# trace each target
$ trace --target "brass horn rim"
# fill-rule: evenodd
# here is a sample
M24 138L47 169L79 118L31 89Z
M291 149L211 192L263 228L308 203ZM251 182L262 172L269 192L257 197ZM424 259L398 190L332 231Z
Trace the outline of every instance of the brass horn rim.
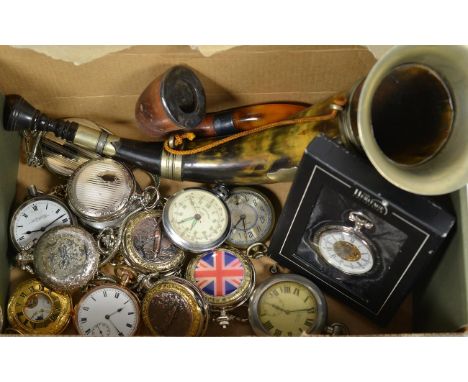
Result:
M451 53L446 56L457 54L462 62L468 62L468 46L399 46L391 49L373 66L363 83L358 102L357 125L359 140L366 155L377 171L388 181L398 187L409 192L422 195L438 195L450 193L459 189L468 183L468 154L459 161L458 169L448 169L441 174L429 175L429 171L417 171L417 167L430 166L437 157L432 158L420 165L414 167L415 171L405 166L400 166L386 156L379 147L375 138L372 126L372 100L382 80L397 66L405 64L420 64L416 57L422 57L429 62L431 55L445 56L445 49ZM459 129L463 129L462 139L465 143L468 135L468 120L458 121ZM422 63L440 74L441 73L429 63ZM468 69L463 73L468 84Z

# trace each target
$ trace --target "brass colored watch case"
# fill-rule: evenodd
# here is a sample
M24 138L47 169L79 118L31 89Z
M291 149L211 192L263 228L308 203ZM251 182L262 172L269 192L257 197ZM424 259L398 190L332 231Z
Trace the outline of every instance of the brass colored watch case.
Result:
M255 271L252 263L248 257L243 255L240 251L229 247L219 247L212 251L210 251L200 254L195 257L188 263L186 271L186 279L190 281L199 287L198 283L195 276L195 272L200 259L211 252L220 251L225 251L237 257L242 265L244 272L243 278L238 288L234 291L223 296L218 296L210 295L200 288L201 292L213 311L229 311L241 305L249 299L255 287Z
M132 266L139 271L145 273L159 273L166 276L173 275L179 272L182 265L185 259L185 252L171 242L164 232L161 220L162 211L157 210L140 211L130 218L126 223L123 233L122 247L124 256ZM156 254L153 259L144 258L141 253L144 249L136 249L135 238L138 229L146 222L150 224L150 220L156 220L159 228L155 228L160 232L155 232L153 236L160 235L160 244L159 253ZM146 236L151 232L143 232Z
M72 301L70 296L66 293L61 293L51 290L43 285L39 280L31 279L20 284L13 293L10 298L7 309L9 322L12 327L22 334L51 335L61 333L67 326L71 316L72 310ZM28 300L38 294L42 294L48 298L53 309L45 319L36 321L26 316L25 311Z
M158 336L166 335L179 336L200 336L204 335L207 329L209 321L209 307L202 294L198 288L192 283L184 279L177 277L169 277L157 281L146 294L142 303L142 317L146 326L153 335ZM187 313L191 316L191 321L190 325L184 333L167 330L166 333L159 331L152 322L154 311L151 307L152 301L161 296L162 302L166 305L165 309L158 309L161 313L166 309L174 309L175 301L180 301L179 305L183 305L184 309L188 309ZM170 299L164 298L164 294L170 295ZM170 328L171 321L166 324L166 328ZM172 312L171 318L173 318L175 311Z

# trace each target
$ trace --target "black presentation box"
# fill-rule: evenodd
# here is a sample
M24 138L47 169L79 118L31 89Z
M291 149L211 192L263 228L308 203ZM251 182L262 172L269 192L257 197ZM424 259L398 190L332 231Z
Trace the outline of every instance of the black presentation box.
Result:
M313 140L306 149L271 241L268 254L279 263L317 283L325 291L342 300L380 324L386 323L413 287L418 277L425 273L441 254L444 242L449 238L456 219L430 198L406 192L394 186L383 178L366 159L327 138L321 136Z

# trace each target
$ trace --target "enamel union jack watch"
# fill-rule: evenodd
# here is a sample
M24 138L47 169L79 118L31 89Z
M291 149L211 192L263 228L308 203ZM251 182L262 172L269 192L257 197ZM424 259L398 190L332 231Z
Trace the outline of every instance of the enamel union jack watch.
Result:
M231 318L225 313L241 305L248 300L253 291L255 284L255 274L253 266L249 258L245 256L238 251L230 248L218 248L199 255L192 259L187 267L186 278L194 283L198 286L213 312L218 312L219 314L216 320L221 326L226 327Z

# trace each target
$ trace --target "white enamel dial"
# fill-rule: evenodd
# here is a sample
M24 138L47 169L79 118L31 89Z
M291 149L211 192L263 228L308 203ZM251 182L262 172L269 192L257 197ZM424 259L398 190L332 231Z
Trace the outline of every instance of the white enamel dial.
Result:
M321 254L328 263L338 269L345 273L353 275L358 275L366 273L370 271L374 264L374 259L372 251L370 247L364 239L355 234L352 230L348 232L338 229L325 230L318 238L317 243Z
M221 244L225 240L229 233L230 227L230 218L228 210L224 202L216 195L206 190L194 188L195 189L186 189L174 195L166 204L163 214L163 224L167 234L171 238L174 243L182 248L195 252L202 252L213 248Z
M261 193L251 188L239 187L232 190L230 195L226 202L231 215L231 232L227 242L230 244L239 248L247 248L253 243L265 241L271 233L275 220L274 210L270 201Z
M24 313L31 321L38 322L43 321L48 318L53 308L51 299L45 293L39 292L31 295L28 299L24 308Z
M75 324L80 335L93 336L131 336L136 333L139 323L140 311L138 302L132 294L127 290L117 285L106 285L95 287L83 296L76 309Z
M44 233L54 227L62 225L68 225L72 224L72 216L65 204L55 198L47 196L40 196L31 199L22 204L16 211L11 221L10 228L10 232L13 243L18 250L23 250L30 246L35 244Z

